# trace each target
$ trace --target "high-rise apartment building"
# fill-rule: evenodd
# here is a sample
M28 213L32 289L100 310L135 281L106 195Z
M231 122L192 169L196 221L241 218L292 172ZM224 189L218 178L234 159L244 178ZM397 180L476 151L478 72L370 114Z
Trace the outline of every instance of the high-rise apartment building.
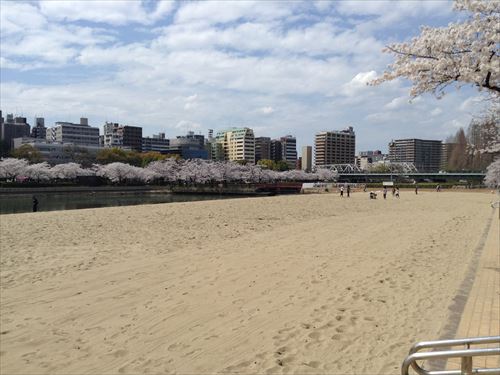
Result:
M71 143L75 145L90 146L94 146L98 147L100 143L99 140L99 128L89 126L87 118L81 118L79 124L67 122L56 122L54 127L48 128L46 134L46 138L48 142Z
M438 140L406 139L400 139L398 140L394 140L389 143L389 158L391 162L402 162L413 163L419 172L439 172L442 161L442 142Z
M40 117L35 117L34 121L34 125L32 129L31 130L31 136L32 138L41 139L46 139L47 128L45 126L44 118Z
M351 164L355 163L355 134L352 126L340 131L324 131L316 134L315 139L315 166L324 166L334 164Z
M295 169L296 167L297 159L296 138L291 135L286 135L288 136L281 137L280 140L282 147L282 158L288 165L289 169Z
M312 169L312 147L310 146L303 146L302 148L301 165L301 169L309 173Z
M142 127L132 126L126 125L122 127L123 146L131 149L138 152L142 152Z
M255 139L255 160L256 164L259 160L269 160L271 157L271 139L268 137L258 137L256 138Z
M5 121L0 112L0 117L2 117L2 121L0 123L0 152L1 156L5 156L9 154L13 147L13 139L21 137L28 137L30 133L30 125L26 121L26 117L14 117L13 114L7 114Z
M241 128L233 128L218 132L216 138L216 143L220 144L223 151L224 160L235 161L246 161L250 163L255 163L255 137L252 129L245 127Z
M270 159L276 162L283 160L282 145L281 141L279 140L271 140L270 149Z
M104 132L103 137L103 147L116 147L142 152L142 127L131 126L127 125L121 125L118 123L106 122L103 127Z

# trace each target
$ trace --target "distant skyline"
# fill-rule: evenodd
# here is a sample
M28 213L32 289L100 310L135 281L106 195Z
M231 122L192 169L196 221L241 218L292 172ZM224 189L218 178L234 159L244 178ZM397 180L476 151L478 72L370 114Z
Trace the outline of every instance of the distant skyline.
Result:
M232 126L249 126L257 136L280 137L290 133L297 138L297 149L314 143L314 134L323 130L340 130L348 126L354 126L357 151L380 149L386 153L389 140L397 138L444 139L469 123L471 116L481 108L481 95L473 88L452 89L441 101L427 94L408 103L409 83L401 80L374 87L365 84L383 71L392 58L380 50L390 42L407 40L419 34L420 25L445 26L459 17L451 1L340 1L294 2L234 1L210 2L114 1L0 1L0 107L5 114L12 112L26 117L31 125L35 116L45 117L47 127L58 121L78 122L79 117L88 117L90 125L101 127L106 120L143 127L144 136L164 131L169 139L190 130L207 135L208 129L220 130Z

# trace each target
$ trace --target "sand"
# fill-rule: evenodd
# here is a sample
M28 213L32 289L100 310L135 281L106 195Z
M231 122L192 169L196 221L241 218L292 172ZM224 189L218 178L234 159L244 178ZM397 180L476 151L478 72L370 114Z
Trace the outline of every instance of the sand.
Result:
M5 374L71 374L168 373L191 374L235 373L396 374L410 346L416 341L440 338L450 317L449 307L458 293L492 212L489 202L494 198L491 194L423 191L418 195L403 190L401 199L369 200L366 193L354 193L350 199L331 194L267 197L7 215L0 217L1 240L0 265L0 373Z

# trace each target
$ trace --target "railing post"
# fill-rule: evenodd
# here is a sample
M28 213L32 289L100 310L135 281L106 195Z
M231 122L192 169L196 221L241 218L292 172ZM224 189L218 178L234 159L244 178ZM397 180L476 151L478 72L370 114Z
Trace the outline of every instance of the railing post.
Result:
M472 357L462 357L461 360L461 375L472 375Z

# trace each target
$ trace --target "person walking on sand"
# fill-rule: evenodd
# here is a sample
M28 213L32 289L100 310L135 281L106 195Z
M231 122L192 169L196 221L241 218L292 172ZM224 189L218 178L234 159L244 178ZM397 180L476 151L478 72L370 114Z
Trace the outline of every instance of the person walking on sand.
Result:
M33 212L37 212L38 208L38 201L35 195L34 197L33 195L32 200L32 210Z
M349 199L350 195L350 185L348 185L347 188L347 196Z
M385 201L387 194L387 191L388 193L387 187L384 187L383 190L383 197Z
M395 190L395 197L399 199L400 197L399 192L399 188L398 186Z
M441 187L439 183L436 188L436 191L439 192L441 191Z
M418 195L418 185L415 185L415 194Z
M344 188L342 185L340 188L340 196L343 197Z
M392 196L394 197L396 190L394 186L392 189Z

